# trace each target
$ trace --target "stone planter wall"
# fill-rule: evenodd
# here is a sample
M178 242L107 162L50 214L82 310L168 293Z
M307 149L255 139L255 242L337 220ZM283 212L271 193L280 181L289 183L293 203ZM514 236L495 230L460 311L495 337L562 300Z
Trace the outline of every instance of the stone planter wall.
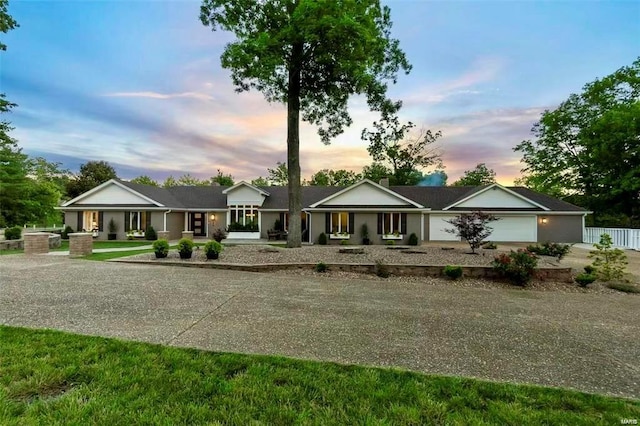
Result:
M194 236L193 235L193 231L182 231L182 238L185 239L193 240Z
M71 257L74 257L90 255L92 254L92 250L93 240L92 233L72 233L68 234L69 238L69 253Z

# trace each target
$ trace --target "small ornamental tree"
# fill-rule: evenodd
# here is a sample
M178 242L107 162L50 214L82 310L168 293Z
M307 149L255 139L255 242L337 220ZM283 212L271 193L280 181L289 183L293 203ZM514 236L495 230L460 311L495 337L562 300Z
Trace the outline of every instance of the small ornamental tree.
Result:
M603 281L607 282L613 280L622 279L627 262L627 258L623 250L612 247L612 239L610 235L605 233L601 235L599 243L594 244L595 250L590 252L589 257L594 259L593 263L597 276Z
M479 248L487 238L491 235L493 228L489 227L488 224L499 219L490 214L478 211L467 214L463 214L452 219L445 221L454 226L455 229L445 229L445 232L454 234L466 240L472 249L472 253L475 253L475 249Z

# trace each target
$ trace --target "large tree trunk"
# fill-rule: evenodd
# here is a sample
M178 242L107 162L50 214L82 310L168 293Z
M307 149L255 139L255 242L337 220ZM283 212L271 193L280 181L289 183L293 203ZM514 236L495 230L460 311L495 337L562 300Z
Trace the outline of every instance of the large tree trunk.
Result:
M300 102L301 68L303 49L302 43L295 43L292 47L291 59L289 65L287 115L287 156L288 178L289 220L287 247L301 247L301 212L302 202L301 191L299 151L299 118Z

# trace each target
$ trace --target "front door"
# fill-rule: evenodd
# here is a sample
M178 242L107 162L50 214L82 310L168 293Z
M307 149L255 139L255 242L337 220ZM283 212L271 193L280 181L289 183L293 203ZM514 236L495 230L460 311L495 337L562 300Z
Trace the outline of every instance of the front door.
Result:
M191 229L193 232L194 236L205 236L206 234L205 219L206 221L206 214L202 212L191 212Z

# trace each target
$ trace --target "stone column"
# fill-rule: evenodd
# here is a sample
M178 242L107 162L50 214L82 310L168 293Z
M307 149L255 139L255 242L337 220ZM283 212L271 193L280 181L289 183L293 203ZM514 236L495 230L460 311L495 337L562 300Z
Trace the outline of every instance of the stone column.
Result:
M157 235L158 239L164 239L168 241L170 237L170 232L168 231L157 231Z
M92 233L68 233L69 241L69 248L70 256L73 257L91 255L92 253L92 248L93 240Z
M23 237L24 241L24 252L26 255L39 254L45 254L49 252L49 233L39 232L33 233L25 233Z
M193 240L193 231L182 231L182 238L187 238L185 239Z

